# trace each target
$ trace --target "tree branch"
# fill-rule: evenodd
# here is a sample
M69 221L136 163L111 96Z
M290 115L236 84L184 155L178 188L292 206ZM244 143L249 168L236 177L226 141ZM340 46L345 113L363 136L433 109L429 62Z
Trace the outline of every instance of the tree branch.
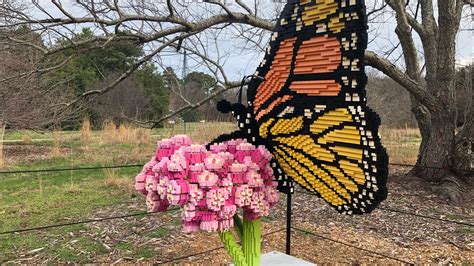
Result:
M0 83L6 82L15 79L28 77L34 74L42 74L56 70L63 67L65 65L73 58L76 56L74 55L70 55L64 60L58 64L54 66L45 68L40 68L42 69L37 68L27 72L20 73L16 75L4 78L0 80Z
M433 5L432 0L420 0L421 9L422 21L424 28L424 34L420 35L425 55L426 74L428 80L432 80L437 74L437 62L438 52L437 41L439 33L438 32L438 27L433 14Z
M254 15L253 11L246 5L240 0L235 0L238 5L239 5L247 11L250 15Z
M436 105L436 101L417 81L413 79L388 60L381 57L371 51L367 50L365 53L365 60L366 64L375 68L379 70L394 80L402 86L407 90L421 103L426 106L430 107Z
M108 85L104 88L99 90L92 90L85 92L80 95L74 100L68 103L64 104L67 108L74 105L80 101L81 99L86 98L92 95L103 94L114 88L118 84L125 79L139 67L143 64L148 61L152 58L157 54L174 42L182 38L190 36L196 33L189 33L184 36L178 36L163 44L151 53L143 57L138 61L131 66L128 70L118 77L115 81Z
M407 21L409 24L420 36L421 37L425 36L426 33L425 32L423 25L420 24L416 19L416 18L407 13L406 15Z
M171 17L175 16L174 15L174 7L172 5L171 0L167 0L167 6L170 18Z
M212 93L208 96L202 100L198 102L193 104L189 104L180 108L172 113L165 116L155 121L151 122L153 124L151 128L155 128L155 127L159 126L160 123L170 118L189 110L195 109L201 106L212 99L224 92L233 88L236 88L240 86L240 82L232 82L228 84L230 85L222 89Z
M407 72L411 79L419 81L421 77L419 60L416 48L411 32L411 28L408 22L405 4L401 1L387 0L387 4L395 11L396 15L397 26L395 31L400 41L402 48Z

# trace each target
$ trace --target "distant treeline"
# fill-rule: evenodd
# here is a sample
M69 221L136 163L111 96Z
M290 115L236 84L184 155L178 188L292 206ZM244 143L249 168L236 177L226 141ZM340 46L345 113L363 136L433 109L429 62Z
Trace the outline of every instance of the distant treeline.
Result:
M380 115L382 125L393 127L417 127L416 121L411 109L411 100L409 93L397 83L393 80L385 76L379 75L369 71L368 76L368 83L366 88L368 105ZM457 114L457 123L459 126L463 124L465 119L466 111L472 97L472 85L473 78L472 74L474 66L470 65L458 69L456 73L456 89L455 94Z
M139 57L145 55L144 47L125 40L111 42L100 49L93 49L93 43L80 45L81 53L63 48L72 42L80 44L82 40L90 39L95 34L87 27L73 39L59 38L52 43L48 43L26 26L13 30L0 32L0 36L4 41L0 43L0 57L4 61L0 70L0 123L11 129L46 129L50 128L77 129L84 117L88 118L94 127L99 127L106 121L122 122L127 121L153 121L177 110L183 106L201 101L217 90L223 89L216 82L215 78L205 73L191 72L183 78L178 77L170 67L159 71L156 64L147 61L114 88L98 96L90 97L81 97L88 92L94 90L102 90L111 84L136 63ZM381 115L383 125L396 127L417 125L410 109L411 101L409 94L395 82L388 78L375 75L368 75L367 96L369 105ZM215 121L228 121L232 119L229 114L220 114L215 107L217 101L224 98L235 102L236 90L229 90L196 109L183 113L171 120L176 122ZM458 102L458 119L462 120L468 97L473 91L468 89L472 81L472 67L467 67L458 71L458 80L456 98ZM39 49L7 41L15 37L27 38ZM41 47L55 48L55 52L45 57L41 52Z

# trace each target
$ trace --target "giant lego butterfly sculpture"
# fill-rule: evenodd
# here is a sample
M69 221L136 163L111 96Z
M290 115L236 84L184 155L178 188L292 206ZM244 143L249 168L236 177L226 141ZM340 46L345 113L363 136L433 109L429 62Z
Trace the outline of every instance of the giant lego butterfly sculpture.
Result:
M231 134L219 137L214 142L235 138L244 138L253 143L262 144L270 150L275 158L273 166L279 182L279 190L286 193L291 193L293 189L293 181L309 191L318 195L340 212L350 214L359 214L369 212L376 207L379 202L386 198L387 154L381 143L378 135L379 117L366 106L365 90L366 78L363 59L367 41L365 6L362 0L289 0L279 19L264 58L254 75L250 77L248 84L248 106L239 103L231 104L225 101L218 103L218 109L224 112L232 112L238 121L240 130Z
M159 141L156 154L136 178L136 188L147 196L147 204L150 211L164 211L171 204L183 206L183 222L185 231L221 231L220 236L236 265L258 265L260 252L259 218L268 214L271 207L275 205L278 199L277 189L284 193L294 193L294 182L323 199L341 213L350 214L359 214L371 212L386 196L386 182L388 158L378 136L379 117L366 106L365 90L366 80L363 61L367 40L367 24L363 0L289 0L279 18L265 55L255 74L243 79L238 103L220 101L217 107L221 112L231 112L238 121L239 130L229 134L220 136L205 146L192 144L187 136L176 136L168 140ZM235 224L242 241L241 248L228 231ZM241 96L243 85L247 85L247 104L242 104ZM236 214L239 207L243 210L244 222Z

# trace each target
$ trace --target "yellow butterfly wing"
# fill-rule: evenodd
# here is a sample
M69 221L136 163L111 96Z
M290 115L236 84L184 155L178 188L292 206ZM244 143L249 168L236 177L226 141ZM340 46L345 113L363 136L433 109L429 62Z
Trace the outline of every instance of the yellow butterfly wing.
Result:
M339 211L350 214L357 214L371 211L382 200L386 197L385 181L387 156L384 149L380 146L378 136L368 129L367 124L377 123L375 114L368 109L364 111L361 105L357 107L338 108L316 112L306 112L305 115L274 119L260 127L260 133L273 143L272 151L279 165L291 178L305 189L318 195Z

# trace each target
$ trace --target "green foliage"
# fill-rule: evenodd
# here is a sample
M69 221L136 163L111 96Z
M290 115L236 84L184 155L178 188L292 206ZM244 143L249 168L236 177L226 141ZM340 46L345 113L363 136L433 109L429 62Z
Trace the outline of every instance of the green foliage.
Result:
M143 53L143 47L127 40L112 41L107 43L99 40L91 42L88 41L99 38L88 28L84 28L81 33L74 37L71 41L82 44L70 49L65 49L59 52L49 60L59 62L70 56L74 56L65 66L51 75L54 82L63 84L64 88L76 96L93 89L99 89L109 84L132 66ZM90 118L93 125L101 125L104 119L113 119L123 114L128 115L127 110L117 110L117 105L127 106L129 111L133 114L133 118L142 119L155 119L162 116L168 110L169 100L169 93L165 86L162 75L156 69L152 63L145 63L127 78L128 82L120 88L120 83L114 90L115 96L107 95L106 99L100 101L100 108L93 104L89 108L86 115ZM68 47L71 43L69 39L59 39L55 45L56 48ZM142 103L137 110L128 104L124 104L131 96L142 100L130 101L128 103ZM76 121L72 128L79 126L80 121ZM127 89L133 89L131 93L125 93ZM110 117L104 117L104 113Z
M186 85L185 87L189 90L194 90L198 91L198 92L206 95L210 94L213 90L216 82L214 78L214 77L211 76L207 74L200 72L191 72L185 77L184 82Z
M143 86L146 93L150 99L151 103L151 110L145 114L148 119L155 119L160 117L164 115L168 111L169 103L169 90L165 86L165 82L163 76L158 73L155 66L149 63L143 65L140 69L135 72L136 77L139 79Z
M183 79L179 79L171 68L167 68L164 72L163 77L166 86L170 91L174 91L181 94L184 98L193 103L199 102L208 96L216 90L216 80L210 75L200 72L191 72ZM207 103L196 109L181 114L181 119L185 122L196 122L206 118L214 108L215 104L212 102ZM174 111L188 104L180 96L171 94L170 109Z
M199 112L196 110L193 110L186 112L181 115L183 122L196 122L201 120L202 116L201 112Z
M63 60L72 55L75 57L65 66L59 71L54 73L57 79L62 81L67 80L71 80L70 85L74 90L76 94L81 94L97 82L104 79L108 75L115 72L124 72L129 66L135 62L136 58L142 54L142 47L136 45L129 41L112 41L101 48L97 48L97 42L91 42L72 49L66 49L58 53L52 60ZM71 39L75 43L85 42L96 37L90 28L83 28L81 33ZM60 39L55 45L57 48L66 47L71 44L70 40Z

